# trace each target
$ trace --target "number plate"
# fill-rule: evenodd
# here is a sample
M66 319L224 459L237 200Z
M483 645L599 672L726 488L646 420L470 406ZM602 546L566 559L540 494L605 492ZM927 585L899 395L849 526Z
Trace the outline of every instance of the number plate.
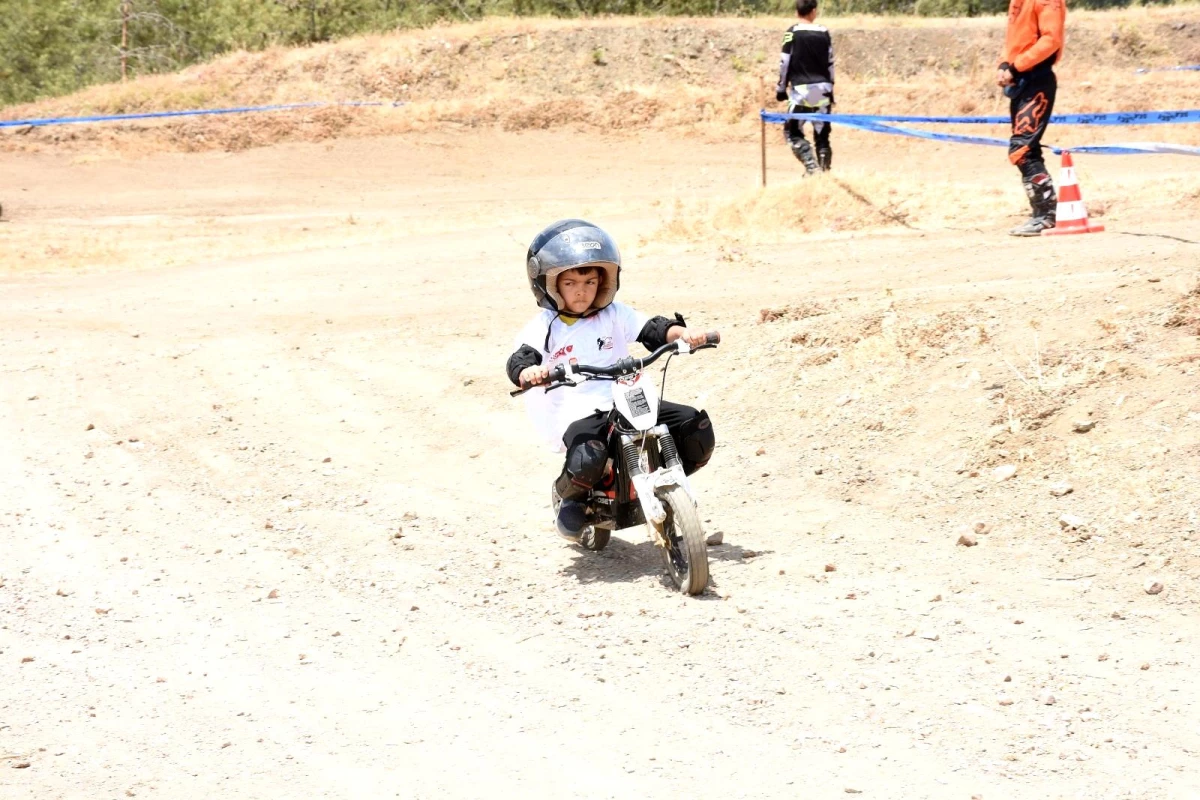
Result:
M644 390L639 387L630 391L626 392L625 397L629 405L630 410L634 416L640 416L650 413L651 409L650 405L645 395Z

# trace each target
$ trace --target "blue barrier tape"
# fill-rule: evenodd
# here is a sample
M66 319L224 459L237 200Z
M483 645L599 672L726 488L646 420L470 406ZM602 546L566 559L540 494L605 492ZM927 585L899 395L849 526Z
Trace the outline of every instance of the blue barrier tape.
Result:
M397 107L405 104L398 102L386 103L380 102L311 102L307 103L192 110L181 111L149 112L132 114L16 120L0 120L0 128L21 127L40 127L54 125L118 121L193 116L203 116L276 111L334 106L362 107L369 106L384 106Z
M1008 145L1008 141L996 138L934 132L881 123L861 118L852 117L848 119L837 119L839 123L848 127L872 132L894 134L936 141L956 143L988 145Z
M1200 64L1196 65L1185 65L1161 68L1140 68L1134 71L1137 73L1164 72L1171 71L1200 71Z
M1085 145L1067 148L1051 148L1057 153L1067 150L1076 153L1109 154L1115 155L1136 154L1170 154L1200 156L1200 147L1196 147L1166 143L1144 142L1146 143L1124 143L1113 145Z
M979 124L1011 124L1008 116L937 117L890 115L821 114L788 114L763 111L759 113L766 122L781 123L793 119L847 123L852 119L872 123L892 123ZM1088 114L1073 114L1053 116L1049 122L1062 125L1132 125L1171 124L1200 122L1200 109L1134 112L1112 112Z
M790 119L811 120L817 117L823 117L847 127L871 132L891 134L944 142L1009 147L1009 139L1004 139L935 132L878 122L878 117L854 115L833 115L775 114L763 111L760 115L765 122L785 122ZM1200 156L1200 148L1166 143L1122 143L1118 144L1088 145L1067 148L1045 145L1056 154L1065 151L1103 155L1160 154L1174 154ZM1010 121L1004 118L1006 124Z
M1200 147L1195 147L1165 143L1122 143L1114 144L1083 145L1065 148L1046 144L1046 148L1059 155L1066 149L1076 153L1085 153L1102 155L1161 154L1174 154L1200 156ZM892 125L855 122L847 126L880 133L890 133L939 141L1009 147L1009 139L1003 139L938 133Z

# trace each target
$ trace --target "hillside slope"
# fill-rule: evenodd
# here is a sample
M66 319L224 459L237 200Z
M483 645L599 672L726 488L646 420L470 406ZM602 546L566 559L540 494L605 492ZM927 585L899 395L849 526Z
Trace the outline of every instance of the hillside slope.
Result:
M0 147L26 147L46 143L109 141L122 131L156 128L155 140L175 149L241 148L290 139L318 140L337 135L365 135L450 126L497 126L511 130L575 126L605 131L668 127L700 130L719 137L744 128L760 107L776 108L772 94L779 36L787 20L620 18L588 21L500 20L348 40L301 49L240 53L173 74L95 88L71 96L2 110L7 119L92 113L113 114L160 110L320 101L403 102L404 108L383 110L331 108L277 114L37 131L0 138ZM831 20L839 66L838 111L849 113L1002 114L1006 102L990 81L1003 33L1003 19L925 20L857 17ZM1200 61L1200 8L1186 7L1072 14L1067 57L1061 68L1060 112L1182 107L1195 99L1195 75L1186 73L1135 74L1134 69ZM1173 140L1191 140L1177 131L1168 131Z

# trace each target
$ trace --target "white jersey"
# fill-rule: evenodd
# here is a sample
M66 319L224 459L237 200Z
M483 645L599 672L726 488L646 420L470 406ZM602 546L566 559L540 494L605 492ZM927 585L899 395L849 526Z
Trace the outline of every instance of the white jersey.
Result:
M514 350L525 344L541 354L543 366L550 368L575 358L578 363L596 366L610 366L630 354L628 345L634 342L650 318L619 302L614 302L597 313L568 325L554 312L545 309L527 324L514 343ZM537 431L551 449L558 452L566 450L561 438L570 424L597 411L608 411L612 406L611 383L606 381L589 381L547 392L537 387L525 393L527 412Z

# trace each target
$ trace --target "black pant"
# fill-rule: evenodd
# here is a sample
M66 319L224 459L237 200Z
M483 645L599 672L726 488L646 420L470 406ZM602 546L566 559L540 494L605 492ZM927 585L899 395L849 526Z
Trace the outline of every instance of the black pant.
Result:
M1055 73L1048 68L1023 76L1019 82L1019 90L1010 101L1010 115L1012 130L1009 147L1009 160L1020 169L1024 180L1028 181L1036 176L1046 172L1041 143L1052 113L1056 96L1057 83Z
M812 121L813 131L815 144L818 150L830 150L831 123L819 121ZM800 120L788 120L785 124L785 137L790 146L796 146L799 142L806 141L803 126L804 122ZM805 106L793 105L789 107L789 114L823 113L829 113L829 107L824 108L819 111Z
M566 462L568 466L573 465L572 454L588 442L598 440L607 443L609 411L597 412L571 423L564 434L563 441L567 449ZM683 427L697 418L700 413L695 408L663 400L659 405L658 422L666 425L679 450L686 474L690 474L703 465L689 460L687 454L688 448L682 444ZM707 460L707 452L703 457Z

